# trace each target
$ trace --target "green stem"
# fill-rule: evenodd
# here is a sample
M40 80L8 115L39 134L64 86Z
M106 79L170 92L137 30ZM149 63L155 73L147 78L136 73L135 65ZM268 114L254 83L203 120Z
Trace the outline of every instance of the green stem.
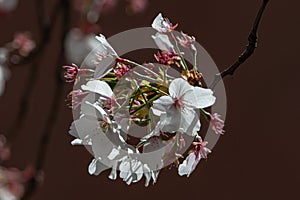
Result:
M201 114L203 114L203 115L207 121L210 121L209 117L207 117L211 115L206 111L203 109L201 108L199 109Z
M171 32L172 39L173 39L175 43L175 47L176 53L180 56L183 68L185 69L183 70L188 70L188 67L186 62L184 58L181 53L178 43L173 33Z

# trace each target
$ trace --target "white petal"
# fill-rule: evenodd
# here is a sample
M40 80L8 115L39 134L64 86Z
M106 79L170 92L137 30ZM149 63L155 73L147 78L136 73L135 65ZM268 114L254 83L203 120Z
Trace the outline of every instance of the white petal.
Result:
M189 172L188 168L187 167L187 161L185 160L179 165L178 170L178 174L181 176L187 175Z
M152 27L156 30L160 32L162 32L162 26L164 19L162 16L162 13L159 13L158 15L154 20L152 24Z
M106 51L105 54L106 55L110 54L113 55L117 55L117 54L110 44L108 43L104 35L100 34L99 36L96 36L96 38L100 43ZM97 49L98 51L99 46Z
M74 128L75 129L76 129L78 136L78 138L84 139L85 138L88 136L91 136L96 134L100 134L102 133L101 129L98 128L100 125L96 118L91 117L87 116L82 116L82 117L78 119L73 122Z
M113 148L113 149L109 155L108 154L108 159L113 160L120 154L120 150L116 148Z
M140 181L142 178L144 173L143 169L143 165L140 161L134 160L131 162L133 163L132 166L132 170L135 175L134 179L133 180L134 183Z
M205 108L210 106L214 104L216 99L213 95L213 91L212 90L199 87L194 87L194 90L191 92L186 93L186 94L184 97L184 101L190 106L194 108Z
M83 145L83 141L80 139L74 139L71 143L71 145Z
M93 159L89 166L88 170L91 175L98 175L102 172L110 168L111 167L108 167L102 163L99 159Z
M197 133L200 129L201 128L201 124L199 118L197 114L196 115L195 113L194 118L190 123L190 125L188 129L184 133L190 136L194 136L193 137L197 135Z
M153 183L154 185L157 181L158 176L160 171L158 169L157 171L153 171L152 174Z
M147 164L144 164L143 167L143 171L146 179L145 183L145 187L148 187L151 179L151 171Z
M183 163L179 165L178 169L178 173L180 176L187 175L188 178L190 175L195 169L201 158L196 158L196 156L193 152L191 153L190 153L187 157L183 162Z
M109 177L111 180L115 180L117 177L117 164L118 166L117 162L115 162L112 167L111 173L110 173Z
M163 127L160 129L165 132L169 132L178 131L181 125L182 117L181 109L177 109L175 106L171 106L166 114L167 115L162 115L160 121L161 119L161 125L159 126Z
M172 81L169 87L169 93L171 97L176 98L180 98L184 96L186 94L191 91L193 91L193 86L192 86L185 80L181 78L177 78Z
M166 112L169 108L169 107L173 105L174 101L173 100L170 96L163 96L153 102L153 109L155 109L159 111ZM155 112L157 112L156 110Z
M181 113L181 117L180 122L179 131L185 133L189 135L190 134L194 136L196 135L197 131L201 130L200 129L200 124L198 116L196 112L192 109L185 108Z
M90 175L91 175L95 174L97 170L97 166L96 166L98 161L95 159L93 159L88 168L88 171Z
M90 116L97 118L97 120L99 119L104 120L104 119L108 121L109 123L111 122L109 118L108 119L107 114L103 109L103 108L96 104L93 104L89 102L86 101L82 103L81 111L83 115Z
M74 120L71 125L69 130L69 134L73 136L74 137L79 138L79 137L75 124Z
M93 81L88 81L86 85L83 85L81 86L82 90L93 92L109 98L111 98L113 94L113 93L110 87L106 82L98 80L91 80Z
M159 33L157 33L151 37L153 38L153 39L157 46L160 50L170 52L174 52L174 47L170 40L168 35Z
M128 159L123 161L122 161L119 167L120 173L120 178L121 178L125 181L127 181L132 175L130 164L129 160Z

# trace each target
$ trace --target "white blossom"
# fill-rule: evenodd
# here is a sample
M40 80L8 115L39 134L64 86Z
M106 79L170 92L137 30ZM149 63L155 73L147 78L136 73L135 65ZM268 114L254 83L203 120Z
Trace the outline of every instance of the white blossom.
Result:
M152 109L154 109L154 114L160 116L160 126L163 126L161 131L167 132L171 132L178 131L190 135L195 136L196 132L200 129L200 122L197 114L194 109L204 108L208 107L214 104L215 100L213 93L210 89L206 89L199 87L194 87L190 85L187 81L181 78L177 78L170 83L169 90L169 96L161 96L158 100L154 101Z
M164 18L163 17L161 13L159 13L157 17L154 20L152 24L152 28L153 28L159 32L162 33L167 33L173 30L177 27L177 25L173 26L171 22L168 19Z
M160 50L170 52L174 52L174 47L170 40L168 35L164 34L158 32L154 35L152 37L156 44Z

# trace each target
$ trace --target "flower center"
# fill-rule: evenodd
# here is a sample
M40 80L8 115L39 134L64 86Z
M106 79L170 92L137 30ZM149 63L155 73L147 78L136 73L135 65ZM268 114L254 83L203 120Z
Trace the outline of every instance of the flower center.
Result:
M182 100L180 98L176 98L174 102L174 106L177 108L181 108L183 104Z

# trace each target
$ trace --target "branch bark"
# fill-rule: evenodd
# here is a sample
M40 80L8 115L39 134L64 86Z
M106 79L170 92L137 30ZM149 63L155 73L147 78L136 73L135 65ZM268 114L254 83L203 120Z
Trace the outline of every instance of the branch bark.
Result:
M58 61L56 71L55 70L56 86L51 107L51 111L48 116L42 135L40 142L37 156L35 166L38 172L43 169L45 163L47 151L52 132L59 112L59 107L62 95L64 83L62 79L61 72L61 66L64 59L64 55L65 51L64 46L64 41L66 36L69 29L70 15L70 0L60 0L60 6L63 11L63 21L62 26L61 43L61 47L58 56ZM33 195L37 188L38 184L35 176L29 182L27 186L22 200L27 200Z
M260 22L261 22L262 16L269 1L270 0L263 0L255 20L251 31L248 37L248 44L246 48L242 54L239 57L236 62L226 69L220 73L216 74L215 77L214 81L210 84L209 88L213 90L220 80L224 79L226 76L230 75L234 75L235 71L252 55L257 47L257 41L258 37L257 35Z

